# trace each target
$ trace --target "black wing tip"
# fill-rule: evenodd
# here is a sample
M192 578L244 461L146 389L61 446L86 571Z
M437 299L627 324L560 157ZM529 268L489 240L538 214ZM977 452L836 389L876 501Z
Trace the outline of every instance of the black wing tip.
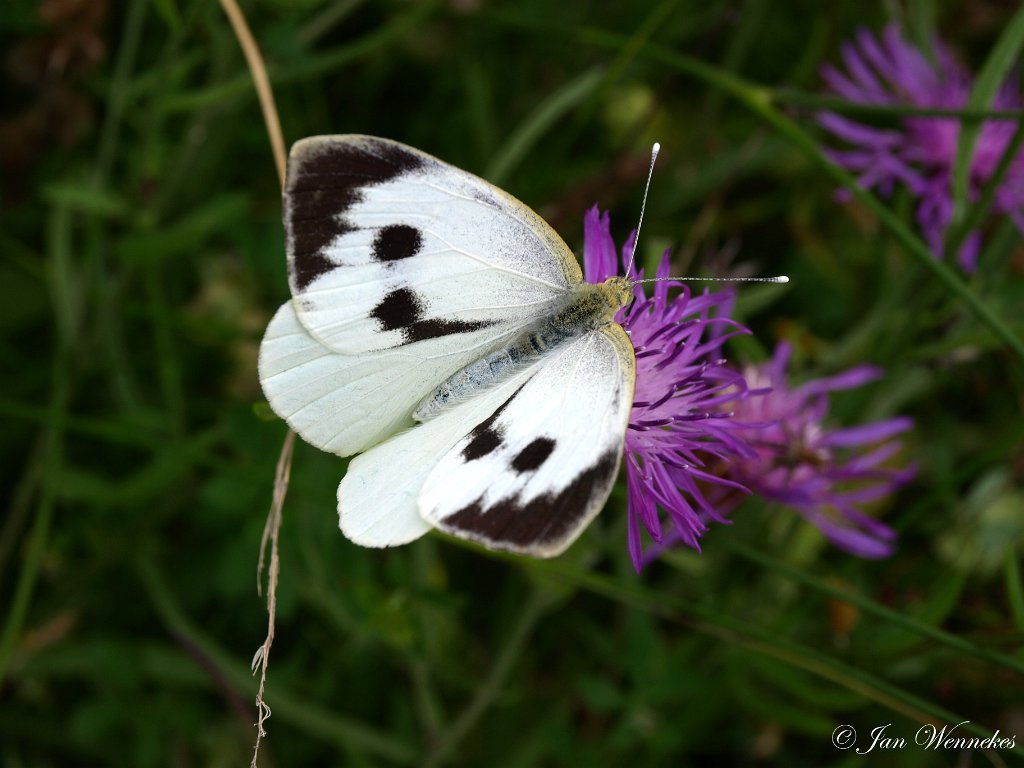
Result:
M325 255L325 249L338 237L356 229L345 217L351 207L360 201L364 188L386 182L419 169L427 162L427 157L406 145L376 137L353 134L306 137L296 142L290 150L287 179L283 201L284 219L289 260L289 276L293 294L303 292L312 282L337 266ZM382 254L394 259L407 257L419 250L418 239L401 230L382 245Z
M537 557L553 557L567 549L578 537L607 501L620 463L621 450L611 450L600 456L591 467L581 473L567 486L559 492L545 494L523 504L516 498L503 499L486 509L480 499L438 521L436 526L446 533L476 542L487 548Z
M307 175L310 163L325 164L331 173L343 170L345 164L355 162L359 172L377 170L384 180L420 168L431 158L424 153L400 142L380 137L360 134L339 134L335 135L319 135L302 138L293 144L289 153L287 191L292 191L296 181Z

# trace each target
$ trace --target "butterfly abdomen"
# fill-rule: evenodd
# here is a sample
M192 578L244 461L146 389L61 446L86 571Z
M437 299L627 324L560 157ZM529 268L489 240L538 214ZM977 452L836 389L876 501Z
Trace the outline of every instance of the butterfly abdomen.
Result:
M439 413L468 399L478 392L494 386L508 379L514 372L534 363L569 340L596 329L613 321L615 313L629 300L628 282L620 278L612 278L601 284L582 283L573 288L551 314L503 346L458 371L451 376L418 405L413 414L415 421L425 422Z

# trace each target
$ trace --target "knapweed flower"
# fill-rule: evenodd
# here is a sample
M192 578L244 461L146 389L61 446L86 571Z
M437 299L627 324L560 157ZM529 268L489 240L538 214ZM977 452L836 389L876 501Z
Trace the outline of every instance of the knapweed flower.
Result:
M706 293L694 297L685 286L670 300L668 281L656 283L650 299L640 285L636 286L636 299L615 318L628 332L636 354L636 383L634 401L625 440L628 506L628 550L638 572L643 562L642 526L656 543L664 538L658 506L665 510L674 527L670 537L695 547L709 520L726 522L704 494L708 486L746 491L738 481L708 473L706 467L739 458L756 459L756 454L738 433L741 426L730 415L730 410L748 394L742 375L727 367L721 357L721 346L731 335L750 332L728 317L732 304L732 293ZM619 273L619 256L611 236L609 218L595 207L586 214L584 250L585 280L597 283ZM622 251L622 265L628 264L633 242L632 236ZM669 277L668 251L658 270L658 277ZM641 275L631 269L627 276L637 280Z
M892 553L895 531L861 511L860 505L882 498L913 477L914 468L893 469L885 465L901 448L900 440L892 438L913 426L910 419L899 417L854 427L830 429L826 427L830 392L855 388L879 377L882 371L866 364L831 377L813 380L793 388L786 379L791 349L787 343L779 344L771 361L743 371L748 387L765 393L735 402L735 420L763 425L740 433L755 450L755 455L735 458L724 467L724 475L764 498L794 509L821 530L836 546L861 557L878 558Z
M820 125L854 148L829 153L836 162L857 174L860 184L888 196L898 183L905 185L918 200L916 219L934 255L941 256L953 206L951 194L960 123L957 117L903 116L898 129L873 127L835 114L820 115ZM904 39L897 27L890 24L878 39L864 28L841 49L846 72L827 65L821 75L833 93L858 104L943 109L965 109L972 87L971 77L939 40L933 43L934 63ZM985 120L982 125L975 147L969 178L969 198L977 201L980 191L995 173L1017 127L1014 120ZM1024 232L1024 153L1018 152L994 194L991 212L1008 215L1019 229ZM1024 103L1015 80L1003 84L992 105L996 110L1020 110ZM975 270L981 234L972 231L965 240L957 259L968 272Z

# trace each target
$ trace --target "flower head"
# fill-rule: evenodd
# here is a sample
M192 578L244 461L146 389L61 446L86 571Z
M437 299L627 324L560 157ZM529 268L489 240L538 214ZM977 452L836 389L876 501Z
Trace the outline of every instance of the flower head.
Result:
M960 124L959 118L904 116L898 129L875 128L835 114L822 114L818 121L831 133L854 148L829 153L836 162L857 174L860 185L889 196L897 184L905 185L918 200L916 219L933 253L940 257L953 208L951 193ZM903 39L897 26L889 25L878 39L864 28L841 49L846 72L827 65L822 71L823 79L834 93L852 102L868 105L950 109L965 109L972 87L971 77L939 40L933 44L935 63ZM969 178L969 197L975 199L997 169L1017 126L1014 120L984 120L975 147ZM1018 228L1024 231L1024 153L1017 153L994 195L991 211L1010 216ZM1014 82L1005 83L992 104L996 110L1020 110L1024 102ZM966 271L975 269L981 234L971 232L957 257Z
M708 485L746 491L736 480L710 474L705 467L740 457L755 459L756 455L739 434L740 425L731 418L730 409L746 396L747 388L742 375L727 367L721 357L721 345L733 334L750 332L728 317L732 304L732 293L707 293L694 297L684 285L680 294L669 299L669 281L656 283L652 297L647 297L642 287L636 285L636 299L615 318L629 333L636 355L636 389L625 441L628 502L628 545L634 566L639 570L643 561L641 524L655 542L661 542L663 533L658 507L666 511L674 527L671 537L695 547L709 520L726 522L705 496ZM610 233L609 214L601 215L596 207L588 212L585 221L584 263L586 280L596 283L619 273L619 257ZM668 278L669 264L667 251L658 270L658 277ZM633 245L632 236L622 251L622 263L627 265ZM640 274L631 269L627 277L639 280Z
M779 343L771 361L744 371L748 386L770 388L765 394L736 402L736 418L762 425L743 434L756 453L729 462L724 474L765 498L793 508L821 530L837 546L861 557L880 558L892 553L895 531L859 510L860 505L882 498L913 477L915 468L894 469L883 466L902 446L892 437L912 427L908 418L894 418L849 428L827 429L824 422L829 408L828 392L855 388L878 377L882 371L872 366L859 366L832 377L810 381L792 388L786 379L791 347Z

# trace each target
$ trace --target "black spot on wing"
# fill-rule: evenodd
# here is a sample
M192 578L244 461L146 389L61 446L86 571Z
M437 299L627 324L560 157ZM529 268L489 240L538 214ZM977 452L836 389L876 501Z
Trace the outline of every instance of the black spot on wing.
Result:
M379 262L387 263L413 257L422 249L423 240L420 231L413 227L402 224L383 227L379 230L374 240L372 248L374 258Z
M494 413L474 428L469 434L470 441L461 452L462 457L468 462L488 454L500 446L503 436L503 430L495 423L505 409L518 394L524 384L519 387L504 403L496 409Z
M482 507L482 499L444 518L441 522L442 529L482 542L496 548L518 551L539 546L553 546L578 533L580 522L592 509L594 504L603 502L612 484L618 464L619 455L617 451L611 451L600 457L595 464L578 476L562 492L545 494L523 504L517 497L506 498L489 507Z
M465 321L436 319L420 320L406 329L406 343L410 343L455 334L472 332L493 325L495 321Z
M383 331L401 330L406 331L420 320L423 310L422 303L413 291L407 288L399 288L388 293L374 309L371 313L372 317L378 320Z
M511 466L517 473L523 473L535 470L541 466L551 454L555 446L555 441L546 437L538 437L528 445L513 459Z
M497 429L491 428L486 428L481 430L478 426L473 433L470 441L462 451L461 455L467 462L475 460L492 452L500 446L502 441L503 433Z
M290 164L285 201L285 222L290 252L290 270L294 288L300 291L336 266L322 252L336 237L355 231L356 227L345 219L345 213L362 198L362 189L385 182L422 167L424 159L402 147L386 142L370 139L359 143L322 141L301 154L299 161Z
M381 331L392 331L397 330L403 332L403 344L407 344L448 335L475 331L491 325L494 321L465 321L436 319L422 319L425 310L423 301L410 288L404 287L393 290L385 296L370 314L379 322Z

